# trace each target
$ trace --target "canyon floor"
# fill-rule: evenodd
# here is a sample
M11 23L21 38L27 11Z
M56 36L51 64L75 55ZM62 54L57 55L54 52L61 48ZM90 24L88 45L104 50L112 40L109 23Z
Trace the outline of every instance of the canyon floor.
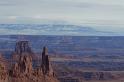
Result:
M15 58L13 63L12 61L12 67L14 63L14 69L12 70L11 65L9 68L11 68L11 70L9 69L9 73L11 77L20 77L17 73L23 72L34 78L35 81L34 82L43 80L44 73L46 76L49 80L52 80L50 82L56 81L63 82L124 82L124 45L124 37L120 36L113 36L109 37L105 36L41 36L25 35L21 36L15 35L1 35L0 38L0 53L2 53L3 58L8 61L7 63L11 62L11 57ZM26 56L27 59L25 61L25 55L24 57L22 56L22 62L16 61L21 57L16 55L21 53L24 49L28 49L30 50L25 50L32 53L29 54L33 57L28 59ZM41 63L43 59L42 58L42 49L45 45L48 49L48 53L46 57L45 56L45 61L49 60L51 66L47 65L50 64L47 62ZM16 44L17 46L16 42L21 41L25 41L25 40L29 42L28 47L24 48L25 43L22 47L21 51L20 51L20 45L17 49ZM24 69L26 70L21 70L19 69L23 67L22 63L23 63L24 60L26 65L29 65ZM48 70L52 68L52 76L51 74ZM32 70L33 70L31 74L27 71ZM15 52L16 50L16 54L12 56L13 52ZM6 75L5 71L1 74ZM41 70L40 68L44 69L45 71ZM32 56L33 52L34 53L36 54ZM38 79L37 77L41 78L42 79ZM15 60L16 62L18 64L15 64ZM38 70L37 67L40 67ZM46 70L47 70L47 74L46 75ZM30 63L31 61L32 59L32 63ZM27 78L27 75L23 75L26 76ZM33 80L32 78L29 79ZM40 65L43 64L43 66Z

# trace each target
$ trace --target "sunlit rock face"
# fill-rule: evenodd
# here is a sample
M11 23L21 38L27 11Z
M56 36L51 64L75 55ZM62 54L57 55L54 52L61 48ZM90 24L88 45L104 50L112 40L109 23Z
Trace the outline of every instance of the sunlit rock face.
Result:
M21 54L18 62L14 64L12 72L12 76L16 77L20 77L26 75L30 75L31 74L33 70L32 63L32 58L29 54L28 56L28 53L24 53L22 54Z
M7 64L6 60L2 57L2 54L0 54L0 82L8 82L8 77L7 68Z

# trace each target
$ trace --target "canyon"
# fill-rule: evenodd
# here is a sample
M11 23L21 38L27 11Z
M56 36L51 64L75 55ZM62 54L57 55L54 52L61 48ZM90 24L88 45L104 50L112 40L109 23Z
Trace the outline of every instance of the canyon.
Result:
M10 35L2 35L4 36L0 36L0 53L1 51L0 58L0 77L1 81L0 82L122 82L124 81L123 77L124 77L124 55L123 49L124 51L124 46L121 44L124 44L124 37L116 37L92 36L43 36L25 35L21 36L15 35L8 36Z

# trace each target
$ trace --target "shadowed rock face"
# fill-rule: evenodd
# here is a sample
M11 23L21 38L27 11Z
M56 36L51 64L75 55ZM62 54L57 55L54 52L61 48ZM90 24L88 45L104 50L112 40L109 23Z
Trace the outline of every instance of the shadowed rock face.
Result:
M21 54L25 52L30 53L32 52L31 47L30 49L29 42L27 41L20 41L16 43L16 45L15 50L16 54Z
M49 71L49 61L47 49L46 47L43 48L42 57L42 68L43 74L45 74L46 75Z
M20 41L16 43L15 50L13 54L12 55L13 62L15 59L15 61L19 60L21 54L22 55L24 56L24 54L29 55L34 59L36 59L36 56L33 52L30 46L28 41Z
M50 75L54 76L54 73L51 65L49 61L48 52L47 48L45 47L43 48L42 57L42 64L41 65L43 74L46 75Z

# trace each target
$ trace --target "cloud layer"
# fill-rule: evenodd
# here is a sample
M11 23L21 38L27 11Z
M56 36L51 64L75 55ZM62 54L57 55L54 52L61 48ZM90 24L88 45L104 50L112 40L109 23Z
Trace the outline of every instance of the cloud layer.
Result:
M26 23L28 24L37 23L41 24L42 23L62 23L77 24L91 26L102 31L107 31L107 30L115 32L124 32L124 0L84 0L1 0L0 3L0 23L11 23L22 24Z

